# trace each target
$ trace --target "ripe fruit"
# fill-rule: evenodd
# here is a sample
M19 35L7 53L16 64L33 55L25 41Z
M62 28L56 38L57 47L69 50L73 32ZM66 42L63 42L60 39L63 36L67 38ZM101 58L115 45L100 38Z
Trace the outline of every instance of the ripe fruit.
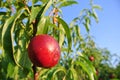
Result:
M90 56L89 59L90 61L94 61L94 56Z
M28 46L28 55L30 59L33 64L39 67L48 68L50 68L56 65L58 62L60 58L60 48L58 42L51 36L44 34L40 35L38 35L32 38Z

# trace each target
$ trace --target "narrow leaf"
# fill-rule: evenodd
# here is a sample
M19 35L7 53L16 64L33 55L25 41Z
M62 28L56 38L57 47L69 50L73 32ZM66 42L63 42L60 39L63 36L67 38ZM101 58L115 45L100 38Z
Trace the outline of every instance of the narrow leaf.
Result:
M47 34L48 33L48 29L50 21L50 17L46 17L46 20L44 28L43 34Z
M90 79L90 80L94 80L95 69L89 60L86 59L84 55L80 56L80 58L82 61L77 61L74 63L82 67L83 70L87 73ZM83 61L84 61L84 62Z
M93 9L97 9L102 10L101 6L97 5L93 5L92 7Z
M41 16L43 16L48 9L51 5L52 4L52 0L51 0L47 2L41 9L37 15L36 19L39 21Z
M16 22L20 17L22 14L22 12L20 11L24 11L24 7L22 10L21 9L17 12L15 16L15 20L13 22L10 33L11 34L11 38L12 46L13 54L15 52L14 49L14 40L15 42L14 38L13 34L14 36L13 32L14 34L14 30L16 23ZM20 67L21 67L16 60L14 54L13 55L14 59L16 64Z
M64 72L62 73L66 74L66 69L64 67L60 66L59 66L57 67L56 67L50 70L48 74L48 78L51 80L54 80L55 76L55 74L56 76L58 72Z
M54 72L52 76L53 77L59 72L64 72L65 75L66 73L66 69L63 67L57 67L57 68Z
M3 27L2 34L2 46L3 44L4 53L8 55L10 58L10 60L11 58L14 63L14 60L12 47L11 32L11 26L12 28L11 24L14 22L12 21L16 18L13 16L9 18L8 18L5 23Z
M46 34L48 29L49 23L49 18L47 17L42 17L41 20L38 25L37 30L37 34Z
M35 24L33 29L34 29L34 31L36 31L36 29L37 27L40 27L39 25L41 25L39 24L41 22L41 20L46 11L47 11L50 6L51 6L52 3L52 0L48 1L41 9L38 13L35 19ZM35 34L36 32L34 32ZM38 33L38 32L37 33Z
M76 32L77 36L81 37L80 36L80 27L77 25L75 25Z
M42 8L38 6L36 7L33 6L31 11L30 18L30 22L28 23L30 23L34 20L35 20L36 17L41 9Z
M32 0L32 4L36 3L38 0Z
M73 27L77 21L77 20L81 20L79 19L81 18L78 17L74 18L70 24L70 27Z
M93 11L92 15L96 22L98 23L99 22L98 17L95 11L93 9Z
M42 17L41 20L38 25L37 30L37 34L43 34L44 29L46 21L45 17Z
M75 4L79 4L75 1L64 1L58 6L59 8L69 6Z
M10 58L11 60L12 58L12 62L13 61L17 64L16 60L15 62L14 53L13 55L14 51L13 49L14 45L13 47L14 43L13 36L13 32L15 25L16 20L20 17L21 13L21 10L19 11L13 16L12 16L8 19L7 20L3 26L2 35L2 42L4 51Z
M70 29L66 22L62 19L58 17L59 18L57 18L59 23L63 25L62 26L64 29L67 37L68 45L68 49L71 49L72 43L71 34L70 33Z
M73 77L73 80L78 80L78 77L77 72L72 66L70 69L72 73Z
M59 44L60 48L61 48L64 41L65 31L61 24L59 24L59 28L61 31L59 33Z
M87 23L83 23L85 27L87 32L89 33L89 25Z

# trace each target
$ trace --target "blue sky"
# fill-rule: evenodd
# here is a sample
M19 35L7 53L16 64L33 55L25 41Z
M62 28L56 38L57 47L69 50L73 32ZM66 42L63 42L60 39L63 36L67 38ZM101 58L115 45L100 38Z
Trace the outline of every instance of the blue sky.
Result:
M105 47L113 54L118 54L116 55L120 56L120 0L95 0L96 2L97 3L102 6L103 10L104 11L100 11L98 12L99 20L99 24L95 24L92 28L91 31L93 36L95 36L95 40L96 42L99 46L104 48ZM113 62L114 66L116 63ZM113 59L115 59L114 57Z
M96 4L100 5L103 9L102 11L96 10L97 12L98 18L99 16L99 23L97 24L93 21L90 32L91 32L91 35L94 36L94 39L97 45L98 46L102 48L106 48L113 54L115 54L120 55L120 0L94 0L94 4ZM62 17L68 22L69 22L75 17L79 15L81 9L82 10L84 8L89 8L89 0L76 0L80 3L78 5L74 5L70 7L63 8L63 12L64 16ZM85 33L85 30L82 26L81 28L81 32Z
M103 9L102 11L98 10L96 10L97 14L99 18L99 23L97 24L93 21L90 32L91 32L91 35L94 36L94 39L98 46L104 48L108 48L111 52L112 53L118 53L119 55L120 51L120 24L120 1L118 0L94 0L94 3L100 5ZM63 14L64 14L63 18L68 22L70 22L73 18L78 16L81 9L82 11L82 8L89 8L89 0L79 0L79 5L74 5L70 7L63 8ZM85 29L81 27L81 32L84 32Z
M112 53L116 53L119 54L120 52L120 41L119 43L120 39L120 19L119 21L120 17L120 0L103 0L105 1L101 0L95 0L98 2L95 2L102 6L103 10L104 11L100 11L98 12L99 20L99 24L95 24L92 28L91 33L92 31L92 35L96 36L95 37L96 42L100 45L99 46L103 47L107 47Z

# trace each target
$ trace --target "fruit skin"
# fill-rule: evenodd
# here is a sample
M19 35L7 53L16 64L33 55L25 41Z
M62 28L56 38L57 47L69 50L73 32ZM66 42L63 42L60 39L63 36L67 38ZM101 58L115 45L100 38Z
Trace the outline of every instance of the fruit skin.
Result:
M94 61L94 56L90 56L89 59L90 61Z
M60 56L60 48L58 43L53 37L46 34L40 34L42 35L38 35L32 38L28 46L28 55L32 63L36 66L46 68L50 68L54 66L59 62Z

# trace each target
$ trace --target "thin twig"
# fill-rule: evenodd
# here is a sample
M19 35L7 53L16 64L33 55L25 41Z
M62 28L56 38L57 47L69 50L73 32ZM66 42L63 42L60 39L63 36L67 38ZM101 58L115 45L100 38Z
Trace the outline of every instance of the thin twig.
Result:
M38 80L38 76L39 74L38 73L35 65L32 66L32 67L34 75L34 80Z

